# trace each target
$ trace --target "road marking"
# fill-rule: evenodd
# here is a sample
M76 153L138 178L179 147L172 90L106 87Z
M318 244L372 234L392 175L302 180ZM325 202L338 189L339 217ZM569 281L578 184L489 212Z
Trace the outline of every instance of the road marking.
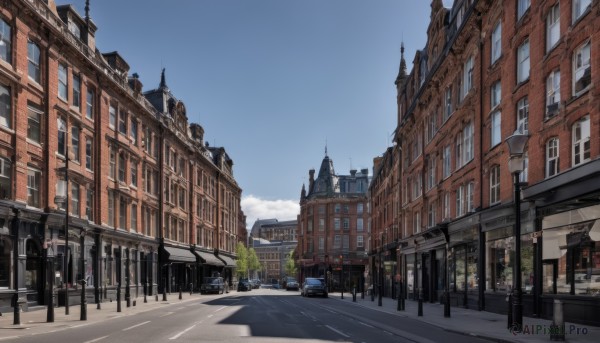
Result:
M180 308L175 309L177 310L181 310L186 308L184 307L180 307Z
M109 337L108 335L106 336L100 337L95 339L84 342L85 343L91 343L99 341L108 337Z
M302 311L300 311L301 314L313 320L314 321L316 321L316 318L313 316Z
M161 317L161 318L172 314L175 312L167 312L167 313L159 317Z
M0 340L4 340L16 338L18 338L21 336L10 336L8 337L1 337Z
M187 328L174 336L168 339L170 340L174 340L178 338L185 333L190 330L194 328L197 324L201 323L201 321L195 323L190 327Z
M207 318L210 318L214 316L213 314L209 314L208 316L207 314Z
M347 338L351 337L334 328L328 325L326 325L324 326L335 332Z
M143 322L130 327L122 330L123 331L127 331L134 328L144 325L150 322L151 321L145 321L147 322Z
M374 327L370 325L359 321L359 323L365 326L372 328L374 328Z
M220 311L228 307L226 306L224 306L214 311L216 312Z

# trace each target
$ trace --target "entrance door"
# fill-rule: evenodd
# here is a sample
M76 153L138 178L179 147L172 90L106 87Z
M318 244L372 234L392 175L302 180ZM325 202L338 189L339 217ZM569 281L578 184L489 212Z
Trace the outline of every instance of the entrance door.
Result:
M422 257L422 287L423 299L424 301L428 301L431 299L430 294L430 283L431 277L430 272L431 258L430 254L423 254Z
M35 243L32 239L28 239L26 245L26 259L25 282L25 286L27 290L36 292L35 296L37 300L42 301L42 297L37 297L42 294L43 294L44 280L41 276L42 276L42 258L39 247Z

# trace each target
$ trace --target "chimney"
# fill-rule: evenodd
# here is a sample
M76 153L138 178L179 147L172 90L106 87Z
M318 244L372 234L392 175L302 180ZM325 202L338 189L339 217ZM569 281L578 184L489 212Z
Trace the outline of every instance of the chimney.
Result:
M368 175L368 168L363 168L365 169L361 169L361 173L366 176Z
M204 130L201 125L194 123L190 123L190 127L192 138L197 144L202 145L203 141Z
M356 175L357 170L355 169L351 169L350 171L350 175L353 177L357 176Z
M143 86L143 85L139 79L139 75L137 73L133 73L133 75L128 79L128 83L130 87L133 91L137 93L141 93Z
M310 169L309 172L309 192L311 192L313 187L314 181L314 177L315 171L314 169Z

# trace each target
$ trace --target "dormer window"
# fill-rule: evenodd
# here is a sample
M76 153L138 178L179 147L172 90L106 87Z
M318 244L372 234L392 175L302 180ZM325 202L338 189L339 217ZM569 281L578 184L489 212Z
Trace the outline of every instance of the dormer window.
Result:
M69 19L68 26L69 31L79 39L81 39L81 30L78 24L70 20Z

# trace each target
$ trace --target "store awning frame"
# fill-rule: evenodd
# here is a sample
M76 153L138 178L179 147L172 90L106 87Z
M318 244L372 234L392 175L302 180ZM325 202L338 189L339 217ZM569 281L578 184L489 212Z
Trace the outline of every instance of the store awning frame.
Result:
M234 267L237 265L235 261L235 260L228 256L224 255L218 255L218 258L224 262L225 263L225 267Z
M164 250L168 255L168 260L174 262L182 262L191 263L196 262L196 256L189 250L180 248L163 246Z
M194 250L193 252L199 257L202 263L203 264L216 266L220 267L224 266L224 262L218 258L212 253L198 250Z

